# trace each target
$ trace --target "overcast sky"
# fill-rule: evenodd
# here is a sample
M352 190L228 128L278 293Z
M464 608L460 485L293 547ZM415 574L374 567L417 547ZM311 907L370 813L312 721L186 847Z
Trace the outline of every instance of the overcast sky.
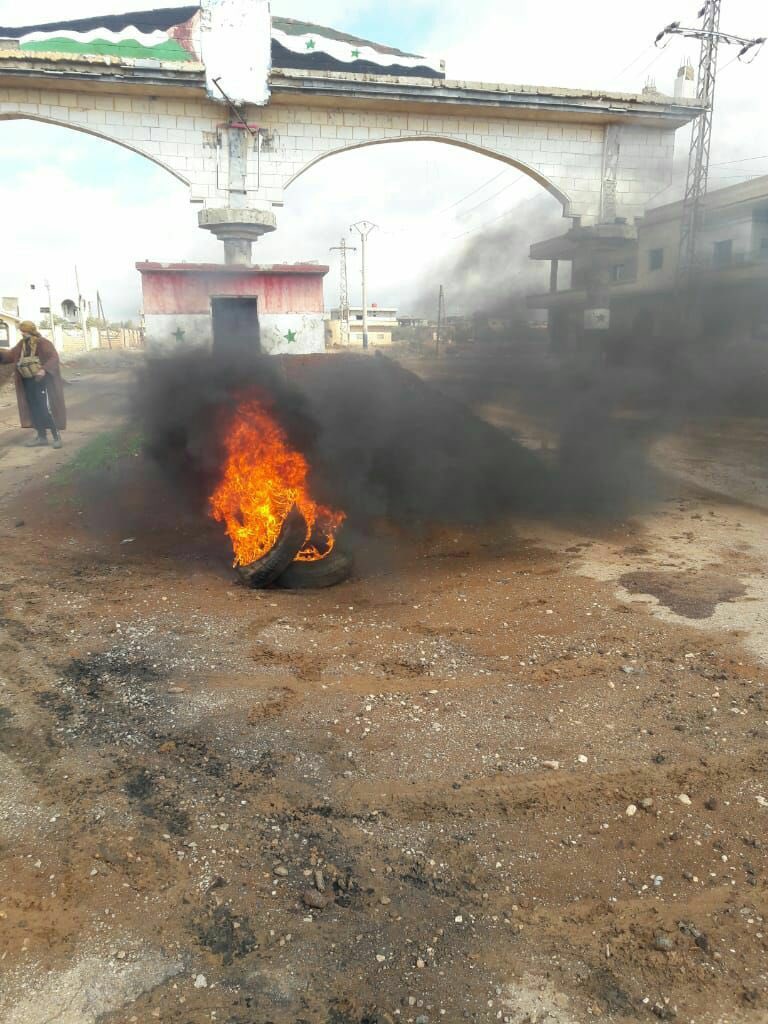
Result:
M83 293L93 296L100 289L108 316L135 317L141 302L136 260L221 259L221 246L196 227L196 207L189 205L186 188L159 167L117 146L69 130L22 121L0 122L0 179L5 196L3 207L5 245L0 252L0 293L30 298L29 285L50 278L55 304L75 292L74 267L78 265ZM650 76L660 90L670 92L677 67L686 56L697 61L698 48L692 41L674 40L665 51L652 48L655 34L672 19L694 24L700 0L646 0L641 4L590 0L387 0L272 0L273 13L316 21L384 43L446 59L448 78L639 91ZM356 219L367 218L381 226L370 238L371 300L408 309L419 295L437 290L443 269L487 229L515 223L515 208L543 192L537 184L490 159L455 148L426 142L363 149L321 162L292 186L278 215L278 232L257 244L254 258L261 262L334 259L328 251ZM768 173L768 46L751 66L732 61L736 51L722 48L711 187L732 184L748 175ZM152 7L151 0L0 0L0 23L6 25L54 20L87 16ZM724 0L722 28L744 35L768 35L767 0ZM326 282L326 304L336 304L338 281L335 265ZM548 233L557 204L549 197L540 205ZM678 133L678 161L684 166L687 137ZM359 292L359 267L351 265L354 302ZM184 0L157 0L156 6L185 6ZM523 248L527 241L516 231L514 245Z

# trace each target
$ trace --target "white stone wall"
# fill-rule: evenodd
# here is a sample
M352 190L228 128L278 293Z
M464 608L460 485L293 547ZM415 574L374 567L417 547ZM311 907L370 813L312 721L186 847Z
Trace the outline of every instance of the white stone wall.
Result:
M67 126L110 139L156 161L189 185L191 200L211 207L247 205L254 208L283 204L285 188L316 161L351 148L407 140L439 141L468 148L522 168L562 201L565 215L580 218L585 226L600 220L602 209L631 220L642 213L650 200L670 182L675 133L669 129L652 129L630 124L611 127L607 146L604 126L506 118L488 118L344 110L272 103L248 108L248 119L265 129L259 176L256 149L249 135L246 181L247 197L229 191L229 132L238 130L221 127L230 119L226 108L201 95L197 98L179 99L143 97L131 94L8 88L0 90L0 118L27 117Z
M118 94L13 88L0 88L0 118L26 117L73 128L116 142L155 161L189 185L191 201L213 206L228 204L228 193L217 188L216 159L217 126L227 119L225 109L201 95L199 99L150 98L132 94Z
M284 189L316 162L334 153L356 148L399 141L437 141L468 148L522 168L563 202L565 216L580 217L585 226L600 219L606 128L596 125L577 126L547 121L436 116L349 111L274 104L259 111L260 122L274 135L268 150L262 154L262 192L271 203L280 204ZM616 172L616 216L631 220L643 213L649 200L671 182L674 131L622 125L614 131L618 144ZM255 180L252 175L248 185L255 190Z

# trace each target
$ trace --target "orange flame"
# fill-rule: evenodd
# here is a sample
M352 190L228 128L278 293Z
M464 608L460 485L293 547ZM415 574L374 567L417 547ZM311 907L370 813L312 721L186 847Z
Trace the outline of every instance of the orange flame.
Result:
M234 565L246 565L258 560L270 551L276 542L284 522L293 505L297 505L307 524L307 540L296 558L301 561L316 561L326 556L334 546L336 531L346 518L344 514L315 502L310 495L307 480L309 468L303 455L291 447L282 428L257 400L250 399L240 406L226 439L227 459L222 478L210 500L210 514L216 520L224 523L234 549Z

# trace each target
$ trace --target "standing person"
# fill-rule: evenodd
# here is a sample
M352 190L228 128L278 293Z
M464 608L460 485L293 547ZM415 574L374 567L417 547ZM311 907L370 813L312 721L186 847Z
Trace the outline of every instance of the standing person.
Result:
M24 320L19 326L23 338L14 348L7 351L0 350L0 363L15 364L15 381L20 421L23 428L35 428L37 437L25 443L28 447L48 446L47 431L51 432L54 448L58 449L62 447L60 431L66 429L66 411L58 353L51 341L41 336L33 322Z

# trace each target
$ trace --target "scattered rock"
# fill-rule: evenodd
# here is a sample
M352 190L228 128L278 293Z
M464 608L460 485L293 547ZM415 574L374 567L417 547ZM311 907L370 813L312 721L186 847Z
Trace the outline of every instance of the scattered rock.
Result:
M640 802L640 806L645 810L650 810L654 805L654 800L651 798L645 798Z
M316 868L313 874L313 878L316 889L321 893L325 893L326 886L324 876L322 870Z
M581 764L587 764L588 762L588 758L587 756L582 754L577 757L577 761Z
M559 770L560 766L560 762L556 760L546 760L541 763L543 768L551 770Z
M206 976L202 974L198 974L194 980L194 987L197 989L202 989L207 988L207 980Z
M625 814L629 817L636 815L638 809L635 804L629 804L626 809Z
M281 864L277 864L273 870L274 874L279 877L287 877L289 874L289 870L285 865Z
M303 893L302 898L304 905L313 909L321 910L326 908L329 902L328 897L313 889L308 889Z
M677 798L679 802L689 807L692 803L691 799L686 793L680 793Z
M711 811L715 811L718 807L718 800L714 797L710 797L705 801L704 805L705 809Z
M182 694L186 692L186 687L182 686L174 685L167 688L167 693L177 695Z
M655 949L664 952L671 952L674 948L674 941L668 936L662 933L657 933L654 938L653 944Z

